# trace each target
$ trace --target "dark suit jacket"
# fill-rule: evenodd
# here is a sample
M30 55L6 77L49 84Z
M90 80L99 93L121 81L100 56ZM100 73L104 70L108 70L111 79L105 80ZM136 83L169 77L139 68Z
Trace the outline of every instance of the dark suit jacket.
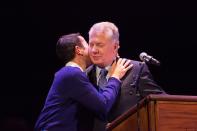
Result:
M116 101L111 110L108 117L108 122L110 122L122 114L137 103L140 98L136 96L136 92L140 91L139 92L141 96L141 98L151 93L159 93L164 92L161 88L161 87L157 85L154 81L152 76L149 70L147 65L143 62L136 61L132 61L133 66L131 70L130 69L122 79L121 91L118 96ZM94 66L92 66L87 69L87 71L88 75L91 82L96 86L96 77L95 72L96 74L96 67ZM98 126L97 130L99 128ZM99 129L100 131L102 130L100 129Z
M50 89L43 109L36 123L35 127L35 131L41 131L42 129L52 131L92 131L93 125L93 115L95 114L102 119L106 119L107 114L112 106L114 102L120 88L120 81L114 78L110 78L110 79L106 87L108 87L99 93L95 88L90 82L86 74L76 67L67 66L59 70L55 75L53 83Z

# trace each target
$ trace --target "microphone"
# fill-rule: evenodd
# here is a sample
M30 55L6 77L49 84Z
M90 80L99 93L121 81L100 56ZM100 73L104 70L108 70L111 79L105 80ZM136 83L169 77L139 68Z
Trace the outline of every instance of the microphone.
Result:
M154 58L152 57L154 56L151 56L144 52L142 52L141 54L140 52L139 58L143 61L147 63L148 63L159 66L160 64L160 62Z

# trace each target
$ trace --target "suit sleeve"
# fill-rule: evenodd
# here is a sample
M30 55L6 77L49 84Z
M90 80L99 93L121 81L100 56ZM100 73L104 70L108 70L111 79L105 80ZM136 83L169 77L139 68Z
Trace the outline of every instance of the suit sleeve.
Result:
M165 93L165 91L155 82L151 73L149 69L148 70L148 66L144 63L143 62L141 69L142 70L141 73L139 83L140 92L142 96L145 96L149 94L156 94Z
M120 81L115 78L111 77L108 82L107 86L102 92L98 92L95 87L91 84L85 73L80 72L78 73L74 73L72 77L72 82L73 84L72 89L72 93L71 97L82 105L94 112L97 116L100 116L100 119L106 119L108 113L112 106L115 101L116 97L118 94L120 87L121 84Z

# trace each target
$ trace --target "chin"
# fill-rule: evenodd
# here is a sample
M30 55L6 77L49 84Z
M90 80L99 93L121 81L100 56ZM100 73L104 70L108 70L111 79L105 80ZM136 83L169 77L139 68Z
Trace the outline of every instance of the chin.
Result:
M106 66L105 65L100 63L95 63L96 66L97 64L97 66L102 68Z
M92 63L96 65L100 65L102 63L98 61L92 61Z
M93 64L98 66L101 67L105 67L105 63L104 65L103 62L98 60L92 60L92 62Z

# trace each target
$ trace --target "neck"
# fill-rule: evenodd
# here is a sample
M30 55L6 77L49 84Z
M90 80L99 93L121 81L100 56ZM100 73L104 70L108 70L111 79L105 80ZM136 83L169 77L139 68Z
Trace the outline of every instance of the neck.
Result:
M83 70L85 70L87 66L85 60L84 60L81 58L75 58L71 61L74 62L80 66Z

